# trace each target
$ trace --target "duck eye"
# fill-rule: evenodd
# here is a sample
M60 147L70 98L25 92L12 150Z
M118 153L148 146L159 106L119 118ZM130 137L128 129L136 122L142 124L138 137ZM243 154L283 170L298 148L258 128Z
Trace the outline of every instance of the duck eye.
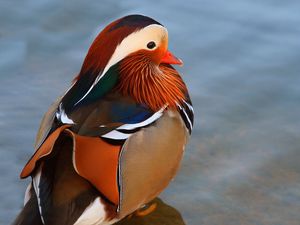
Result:
M152 41L147 44L147 48L152 49L156 47L156 45L154 41Z

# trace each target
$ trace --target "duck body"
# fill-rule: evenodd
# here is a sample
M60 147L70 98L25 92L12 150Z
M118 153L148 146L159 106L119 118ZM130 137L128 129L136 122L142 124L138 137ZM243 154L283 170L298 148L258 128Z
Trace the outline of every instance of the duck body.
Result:
M89 50L80 72L67 92L53 104L43 118L36 140L35 152L21 173L21 178L32 177L32 181L26 191L23 209L13 224L17 225L38 224L57 225L112 224L137 210L160 194L174 177L179 167L181 159L193 125L193 108L186 87L179 74L170 64L181 64L180 60L173 56L167 49L167 31L162 25L151 18L139 15L131 15L120 19L107 26L97 37Z

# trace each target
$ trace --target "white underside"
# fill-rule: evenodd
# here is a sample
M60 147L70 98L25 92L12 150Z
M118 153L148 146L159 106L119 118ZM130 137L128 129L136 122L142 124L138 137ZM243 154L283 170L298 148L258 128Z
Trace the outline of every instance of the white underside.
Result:
M115 223L117 220L106 221L106 213L103 205L100 200L100 197L97 197L85 210L75 223L74 225L109 225Z

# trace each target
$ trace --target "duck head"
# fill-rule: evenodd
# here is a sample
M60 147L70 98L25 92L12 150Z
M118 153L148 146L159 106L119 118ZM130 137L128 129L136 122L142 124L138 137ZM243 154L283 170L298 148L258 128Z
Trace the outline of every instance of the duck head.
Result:
M161 63L174 64L182 65L184 63L172 54L168 49L168 31L163 25L149 17L138 15L129 15L113 22L104 28L95 39L90 48L85 59L79 76L84 74L88 71L93 71L103 75L107 72L110 67L127 57L134 54L143 54L146 59L151 63L158 65Z
M115 69L114 74L118 73L114 89L125 95L129 95L139 103L147 105L153 110L157 110L165 105L174 106L184 99L186 88L177 71L169 64L177 64L182 66L183 62L172 54L168 49L168 31L163 25L151 18L140 15L129 15L113 22L103 29L96 38L90 47L79 74L74 80L77 81L84 80L80 85L86 87L80 89L85 91L76 103L77 104L86 98L104 76L112 76L110 71L113 66Z

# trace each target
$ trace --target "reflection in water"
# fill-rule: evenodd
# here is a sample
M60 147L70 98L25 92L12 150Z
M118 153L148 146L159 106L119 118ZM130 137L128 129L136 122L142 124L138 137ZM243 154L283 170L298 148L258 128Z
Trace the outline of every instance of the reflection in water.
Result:
M181 215L177 210L169 205L165 204L161 199L157 198L148 204L156 203L157 205L156 210L147 215L142 217L136 216L134 215L130 217L128 217L117 223L115 224L118 225L133 225L131 224L138 225L185 225L185 224Z

